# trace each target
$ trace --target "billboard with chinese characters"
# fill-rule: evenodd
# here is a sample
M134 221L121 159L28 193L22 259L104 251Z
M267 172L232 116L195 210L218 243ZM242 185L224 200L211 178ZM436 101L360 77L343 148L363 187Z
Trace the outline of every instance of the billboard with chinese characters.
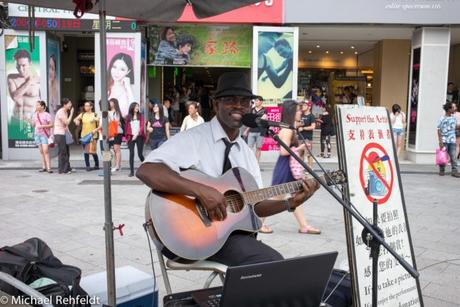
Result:
M183 25L179 26L166 26L164 27L152 26L148 28L148 34L150 43L149 58L150 64L162 66L195 66L218 67L230 67L249 68L251 64L252 32L251 27L243 26L214 26L192 25Z
M267 120L279 122L281 121L281 115L282 109L278 104L274 103L264 103L264 107L266 110ZM279 150L279 146L273 138L269 137L265 137L264 140L263 144L261 148L262 151L277 151ZM280 129L281 128L275 127L270 128L276 133L278 133Z
M364 107L345 105L338 105L336 110L338 126L338 147L340 168L346 172L347 176L346 197L367 220L372 223L374 201L378 202L378 225L383 231L385 240L396 252L410 264L415 267L415 259L406 210L397 157L394 146L393 135L391 131L388 111L383 107ZM380 307L405 306L423 306L419 280L412 277L385 248L381 247L378 266L378 299ZM346 230L350 265L356 306L370 307L372 300L371 292L372 288L372 261L369 257L369 250L360 236L364 227L345 213Z
M107 33L107 94L108 99L115 98L118 100L120 109L123 116L128 115L129 105L133 102L140 102L141 82L141 46L141 33ZM95 97L96 101L100 101L100 72L96 69L95 82ZM99 36L96 32L95 39L95 66L100 67ZM98 109L98 103L95 108Z
M280 103L286 100L297 98L298 49L298 28L294 27L253 27L253 52L252 81L253 91L257 94L261 95L266 101Z

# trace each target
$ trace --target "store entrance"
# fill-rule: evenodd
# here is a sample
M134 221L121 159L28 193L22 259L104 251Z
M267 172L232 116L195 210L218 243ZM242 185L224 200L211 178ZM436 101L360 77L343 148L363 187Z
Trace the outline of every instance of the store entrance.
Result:
M93 35L81 35L77 36L64 34L64 39L62 43L61 60L61 98L67 97L73 102L73 106L75 110L74 115L76 116L83 111L83 106L85 101L90 101L94 103L95 67L95 43ZM80 127L75 126L73 121L69 128L77 145L80 136Z
M250 78L250 69L240 68L189 67L163 67L163 86L162 91L163 95L162 99L168 97L172 99L172 107L176 115L172 123L172 127L180 127L184 117L188 114L186 109L187 101L195 101L199 103L200 114L206 121L210 120L213 116L211 97L213 96L219 76L225 72L238 71L246 73L249 80ZM150 97L156 96L151 94Z

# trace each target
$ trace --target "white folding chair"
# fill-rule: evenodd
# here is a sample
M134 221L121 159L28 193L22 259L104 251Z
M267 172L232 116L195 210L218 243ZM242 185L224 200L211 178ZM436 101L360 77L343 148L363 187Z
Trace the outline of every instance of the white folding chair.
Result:
M168 271L176 271L180 270L187 271L209 271L211 272L209 276L206 280L204 284L203 288L208 288L216 277L219 276L222 283L224 282L225 275L227 268L227 266L220 263L205 260L201 261L197 261L192 263L186 264L180 263L169 259L165 261L163 254L157 249L156 249L161 270L167 294L171 294L172 292L168 274Z

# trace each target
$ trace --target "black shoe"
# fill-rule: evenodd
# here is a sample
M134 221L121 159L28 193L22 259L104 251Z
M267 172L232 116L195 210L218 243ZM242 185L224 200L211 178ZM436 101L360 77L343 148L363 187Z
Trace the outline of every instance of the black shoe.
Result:
M445 171L444 170L440 170L439 172L439 176L444 176L445 175Z
M456 172L458 171L453 171L455 172L451 172L453 173L451 174L453 177L460 178L460 173Z
M92 170L91 167L87 166L86 169L87 173L88 172Z
M96 166L91 169L95 170L99 170L100 169L99 166Z
M129 177L133 177L134 175L133 171L132 173L131 171L128 176Z

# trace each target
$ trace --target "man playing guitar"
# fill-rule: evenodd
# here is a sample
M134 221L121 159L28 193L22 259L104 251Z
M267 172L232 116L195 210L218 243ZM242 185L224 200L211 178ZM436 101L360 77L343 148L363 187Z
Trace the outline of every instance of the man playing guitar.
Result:
M262 188L262 178L256 158L253 152L240 136L241 121L243 114L249 113L251 99L258 97L252 93L247 78L243 73L236 72L225 73L219 78L214 100L216 115L212 120L194 128L177 134L157 149L151 152L137 172L137 177L149 187L155 191L189 196L197 198L205 209L212 220L221 221L227 218L226 201L224 195L215 188L179 176L180 171L184 169L194 169L210 176L216 177L220 176L232 167L238 167L246 169L255 179L259 187ZM230 266L278 260L284 259L277 251L257 240L256 234L238 231L231 234L220 250L208 259ZM316 181L302 180L303 191L298 192L287 200L265 200L258 203L254 206L255 213L260 217L267 217L287 210L291 211L311 197L320 186Z

